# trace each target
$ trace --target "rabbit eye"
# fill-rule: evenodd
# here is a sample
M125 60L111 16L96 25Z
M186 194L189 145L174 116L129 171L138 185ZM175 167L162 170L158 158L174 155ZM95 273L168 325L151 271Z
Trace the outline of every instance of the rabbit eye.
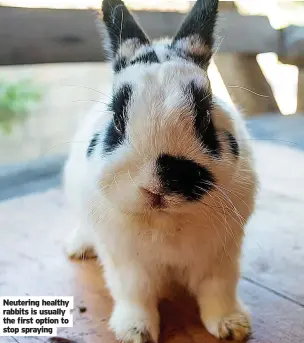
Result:
M196 83L193 81L187 86L186 93L190 95L192 101L194 106L194 124L197 137L201 142L203 146L207 148L212 156L219 159L221 152L221 147L214 124L213 124L211 112L214 105L212 101L212 97L210 92L206 89L199 88Z

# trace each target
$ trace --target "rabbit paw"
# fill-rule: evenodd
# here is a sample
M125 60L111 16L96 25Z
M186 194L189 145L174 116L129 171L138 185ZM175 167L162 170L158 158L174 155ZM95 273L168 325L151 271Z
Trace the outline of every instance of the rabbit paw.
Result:
M141 343L156 342L158 335L158 314L154 319L154 321L149 319L150 315L138 307L138 311L135 307L130 308L126 307L124 309L116 307L111 317L109 325L112 330L115 334L117 339L124 343Z
M95 258L96 254L92 246L91 246L84 241L82 235L80 235L76 232L75 231L72 235L67 238L65 242L64 247L65 252L69 258L74 259L86 259Z
M232 314L217 321L210 321L204 324L208 331L217 338L229 340L242 341L248 338L251 332L251 325L249 315L241 312L237 312Z

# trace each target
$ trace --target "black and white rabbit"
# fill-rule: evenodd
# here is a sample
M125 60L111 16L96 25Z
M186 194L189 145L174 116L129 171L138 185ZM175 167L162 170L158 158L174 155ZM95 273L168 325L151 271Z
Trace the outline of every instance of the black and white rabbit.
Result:
M198 0L173 39L150 42L121 0L104 0L102 6L107 48L113 64L114 78L111 100L88 115L76 135L64 172L65 193L79 224L68 240L66 246L68 254L77 258L93 250L103 264L105 280L114 300L114 309L109 323L117 338L125 342L145 342L150 339L157 341L159 334L158 302L168 284L172 281L182 284L197 298L202 322L210 333L219 338L232 338L242 341L250 332L250 317L238 297L236 291L239 278L239 263L245 225L254 208L257 181L253 165L247 132L242 117L234 108L230 108L213 94L207 74L207 70L212 54L218 6L218 0Z

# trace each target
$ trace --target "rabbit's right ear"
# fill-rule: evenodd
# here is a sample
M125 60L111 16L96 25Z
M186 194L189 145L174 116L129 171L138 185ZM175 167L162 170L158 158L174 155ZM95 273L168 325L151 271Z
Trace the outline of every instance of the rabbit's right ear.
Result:
M121 0L103 0L102 5L103 19L106 29L106 36L104 41L106 50L113 63L115 71L119 71L121 68L125 67L132 58L137 50L142 46L150 44L149 40L146 35L136 22L132 15Z
M218 9L218 0L197 0L195 4L183 23L180 29L174 38L171 46L178 51L182 57L189 58L194 62L203 68L207 68L213 53L214 35L214 31L217 19Z

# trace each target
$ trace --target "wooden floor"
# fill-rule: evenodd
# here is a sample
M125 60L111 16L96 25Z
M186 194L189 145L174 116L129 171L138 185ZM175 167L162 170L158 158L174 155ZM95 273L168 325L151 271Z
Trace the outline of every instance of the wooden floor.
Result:
M247 229L248 233L244 248L243 271L243 278L240 284L240 294L251 309L253 317L253 333L249 343L304 343L304 216L303 212L304 196L304 153L270 144L255 143L255 150L261 182L261 192L258 199L256 215L252 219ZM34 194L0 203L0 295L47 295L64 296L73 295L75 307L73 328L58 329L58 336L71 339L79 343L114 343L115 339L107 327L112 305L112 301L102 279L102 272L95 261L73 262L67 259L63 252L61 238L73 224L73 220L66 211L61 189L51 189L44 193ZM194 301L181 293L176 299L164 302L159 306L162 318L160 343L214 343L219 342L207 333L200 323ZM18 343L33 342L48 342L47 337L0 337L0 342ZM87 311L81 312L78 306L84 306Z

